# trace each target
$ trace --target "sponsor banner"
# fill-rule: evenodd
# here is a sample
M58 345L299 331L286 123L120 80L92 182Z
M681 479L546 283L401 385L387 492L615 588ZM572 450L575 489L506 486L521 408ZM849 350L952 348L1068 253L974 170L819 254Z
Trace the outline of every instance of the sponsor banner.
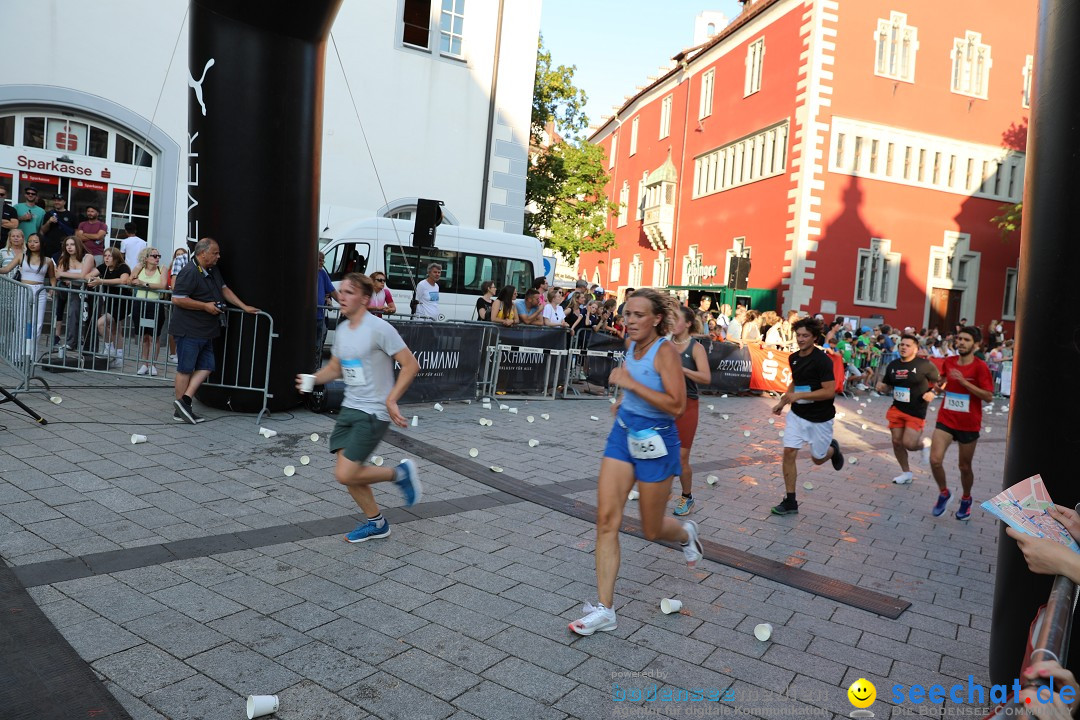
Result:
M612 357L590 356L584 358L584 366L587 382L594 385L607 386L608 382L608 377L613 369L623 361L625 354L625 340L615 336L605 333L587 330L582 332L583 337L579 342L581 347L587 350L612 353Z
M727 394L734 394L745 391L751 387L752 362L748 350L734 343L708 340L707 338L696 338L706 349L712 379L707 387L699 387L699 390L710 391Z
M501 350L499 369L496 387L498 391L511 393L532 392L542 392L545 388L545 369L551 356L543 350L566 350L567 336L565 329L525 326L500 328L499 344L513 347L509 350ZM558 381L552 376L549 381ZM476 367L480 366L479 360Z
M787 391L791 381L790 367L788 361L790 353L783 351L767 349L757 346L747 346L752 364L752 372L750 382L750 389L783 393ZM837 354L830 354L829 356L833 364L837 392L841 392L844 384L845 372L841 356Z
M99 191L104 191L108 189L108 184L82 180L76 180L72 182L72 187L75 189L85 189Z
M392 324L416 358L420 366L419 372L402 399L401 403L414 403L471 398L475 396L479 369L483 367L486 328L482 326L439 324L436 330L430 323L405 322Z

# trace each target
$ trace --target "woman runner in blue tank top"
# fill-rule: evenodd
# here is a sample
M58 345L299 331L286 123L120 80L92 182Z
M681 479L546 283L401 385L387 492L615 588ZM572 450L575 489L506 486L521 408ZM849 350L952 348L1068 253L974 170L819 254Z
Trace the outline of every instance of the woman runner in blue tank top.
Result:
M613 408L615 420L606 445L599 475L597 497L597 533L595 556L599 605L585 604L585 616L571 623L569 629L581 636L616 629L617 623L613 606L613 595L620 562L619 533L628 492L639 482L639 508L643 534L647 540L679 541L689 566L693 567L703 556L696 525L693 521L680 522L665 514L673 477L680 472L680 443L674 419L685 411L686 385L678 353L664 336L670 333L678 308L674 297L649 289L638 290L626 303L624 310L628 341L624 367L612 371L608 381L624 390L622 401Z

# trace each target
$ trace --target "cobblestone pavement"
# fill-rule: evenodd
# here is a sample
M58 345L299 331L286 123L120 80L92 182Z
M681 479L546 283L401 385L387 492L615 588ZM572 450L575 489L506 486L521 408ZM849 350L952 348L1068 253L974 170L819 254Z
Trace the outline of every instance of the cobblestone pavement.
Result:
M333 481L326 441L334 419L299 410L263 420L278 436L263 439L253 418L204 409L209 421L195 427L171 422L171 388L68 375L55 378L59 406L37 393L22 396L51 422L38 427L15 410L0 417L0 552L53 624L135 719L241 718L247 694L279 694L281 720L381 718L602 718L651 714L678 717L737 712L756 717L848 715L847 687L862 676L877 685L876 717L900 714L890 702L893 684L986 682L997 522L976 507L970 523L928 514L936 494L926 468L915 462L915 483L899 487L884 422L885 398L840 399L836 435L849 459L842 472L799 462L799 516L772 517L768 509L782 497L780 419L771 425L768 398L703 398L694 459L696 518L705 539L908 601L912 605L894 621L708 560L690 571L678 551L623 534L617 631L580 639L566 630L584 600L595 601L592 524L512 495L417 456L426 491L421 505L391 512L392 537L353 546L340 537L359 517L346 492ZM408 407L418 424L402 433L459 456L493 477L516 479L592 506L600 451L611 423L607 399L530 401L495 398L493 409L460 402ZM1000 486L1006 424L998 402L975 458L977 503ZM632 699L655 682L658 688L697 688L720 695L719 703ZM377 452L390 464L406 456L391 433ZM375 494L386 509L402 505L393 486L382 485ZM663 615L657 604L666 596L684 601L681 614ZM764 621L775 628L767 643L755 639L752 629ZM950 482L957 485L955 450L949 451ZM145 444L130 444L133 432L148 436Z

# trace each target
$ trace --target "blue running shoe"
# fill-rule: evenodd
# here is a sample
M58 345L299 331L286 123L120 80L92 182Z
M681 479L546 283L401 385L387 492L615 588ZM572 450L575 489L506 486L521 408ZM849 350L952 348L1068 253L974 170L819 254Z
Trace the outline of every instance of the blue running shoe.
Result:
M371 539L378 539L388 537L391 532L389 523L384 519L383 523L381 527L377 527L374 522L368 520L358 525L355 529L344 536L345 540L350 543L359 543Z
M938 517L942 515L949 505L952 499L952 493L947 489L940 493L932 511L933 516Z
M961 520L966 520L970 519L971 514L970 510L973 502L972 498L969 496L965 498L961 496L961 498L958 510L955 514L956 519Z
M688 498L681 495L673 512L674 516L684 516L690 513L696 501L692 497Z
M418 472L415 463L411 460L405 458L395 469L395 483L402 492L405 500L406 507L411 506L420 501L422 494L422 485L419 479Z

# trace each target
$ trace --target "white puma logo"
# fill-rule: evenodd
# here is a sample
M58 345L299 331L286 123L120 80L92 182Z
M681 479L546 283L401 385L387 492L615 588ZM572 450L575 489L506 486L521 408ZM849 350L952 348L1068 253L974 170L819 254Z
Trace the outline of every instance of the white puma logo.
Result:
M214 58L210 58L207 62L203 70L202 75L197 82L189 73L189 79L188 84L195 92L196 98L201 107L203 117L207 114L203 98L202 85L205 79L208 70L213 66L215 62Z

